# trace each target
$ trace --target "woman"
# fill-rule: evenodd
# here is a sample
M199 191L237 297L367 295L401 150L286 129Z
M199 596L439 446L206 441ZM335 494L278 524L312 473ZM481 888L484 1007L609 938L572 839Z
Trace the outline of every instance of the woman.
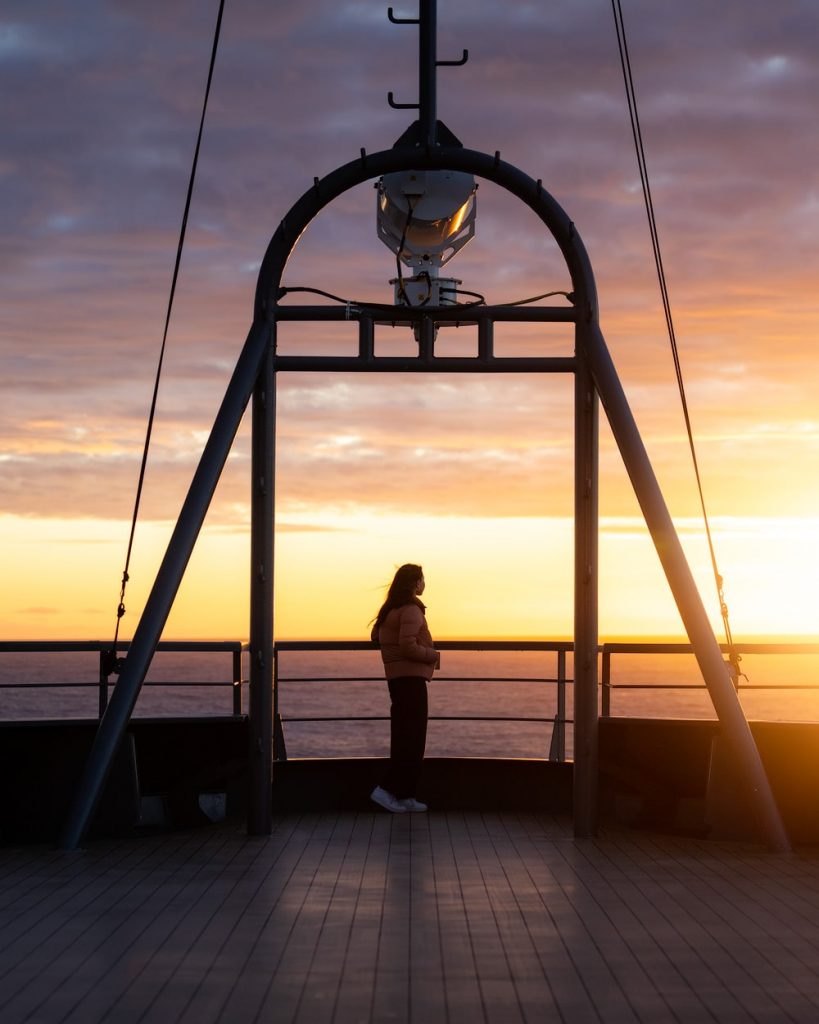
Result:
M372 800L389 811L396 813L427 811L427 806L416 799L416 787L424 754L427 724L427 682L440 665L440 654L435 650L425 617L425 606L419 599L425 588L422 566L407 564L397 570L385 600L375 620L371 636L380 647L391 700L390 760L383 780L371 793Z

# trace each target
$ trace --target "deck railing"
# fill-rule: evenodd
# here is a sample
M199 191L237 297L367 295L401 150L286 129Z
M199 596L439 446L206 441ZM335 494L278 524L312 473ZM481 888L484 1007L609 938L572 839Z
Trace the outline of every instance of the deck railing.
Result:
M551 727L550 760L563 761L566 757L566 727L574 721L567 714L567 685L573 681L566 673L567 656L573 648L570 641L443 641L436 644L441 651L493 652L541 652L555 654L555 670L553 675L519 676L443 676L445 682L532 684L556 686L556 712L554 716L470 715L432 715L432 721L477 721L511 723L540 723ZM274 648L275 700L274 709L275 748L277 759L286 760L285 725L289 723L384 721L388 716L374 715L281 716L278 707L279 684L385 683L383 675L288 676L280 674L280 656L289 652L375 652L373 643L357 641L279 641ZM95 652L99 655L98 679L94 682L0 682L0 689L34 689L97 688L99 695L99 716L107 706L110 681L106 656L111 644L95 641L0 641L0 653L30 653L49 654ZM232 687L232 714L242 714L242 689L248 682L242 675L242 656L248 649L248 644L236 641L214 642L175 641L159 643L158 652L189 652L194 653L229 652L232 660L231 679L223 681L196 681L150 680L142 685L150 687ZM125 653L130 645L125 642L117 644L117 653Z
M616 690L629 691L649 691L654 690L693 691L704 692L704 684L662 681L650 683L612 683L612 658L616 655L693 655L693 648L690 644L678 643L657 643L614 642L603 644L600 649L601 657L601 715L608 718L611 714L612 692ZM819 655L819 644L738 643L733 645L733 650L740 655ZM775 687L767 684L755 684L740 677L736 682L736 690L749 691L794 690L819 691L819 682L777 683ZM726 656L729 652L728 646L723 644L720 648Z
M574 649L571 641L436 641L436 649L443 652L454 651L499 653L504 652L539 652L555 654L555 674L548 676L473 676L435 675L433 682L449 683L453 682L552 685L556 687L556 712L554 716L474 715L430 715L430 721L488 722L505 723L541 723L552 727L548 759L563 762L566 757L566 725L574 722L567 714L566 686L574 680L567 676L567 655ZM277 684L273 691L278 700L279 684L384 683L384 675L287 676L280 673L280 654L290 652L374 652L374 645L368 642L312 641L278 641L274 648L274 672ZM389 721L388 715L281 716L276 702L274 706L275 736L274 748L278 760L287 760L284 727L287 723Z
M555 715L432 715L432 721L519 723L540 723L551 726L550 760L563 761L566 757L566 726L574 723L567 713L567 686L573 682L567 671L567 659L573 650L571 641L441 641L435 645L442 651L486 652L541 652L555 655L555 674L527 676L435 676L442 682L530 684L556 686ZM281 655L290 653L374 651L372 643L357 641L278 641L274 649L275 698L274 713L277 758L286 759L285 727L288 723L388 721L385 715L281 716L278 704L280 684L383 683L383 675L288 675L281 672ZM601 645L601 716L611 717L613 691L706 691L702 682L684 682L666 678L651 682L613 682L613 659L623 655L694 655L692 646L682 643L654 643L614 642ZM0 690L35 689L97 688L100 717L106 708L111 680L106 656L111 644L98 641L0 641L0 654L21 653L53 654L74 653L98 653L98 678L94 681L0 682ZM199 654L222 652L230 655L230 678L213 681L148 680L145 687L230 687L232 714L243 714L242 691L249 681L243 677L243 656L248 650L248 643L239 641L162 641L157 651ZM745 643L733 645L739 655L819 655L819 644L781 644ZM819 682L777 682L776 687L738 679L738 688L743 691L782 690L819 691ZM128 651L128 642L117 643L117 654Z
M100 718L107 707L110 683L110 673L107 663L112 644L99 641L0 641L0 654L17 653L57 654L70 653L98 653L98 679L94 682L79 681L75 682L51 681L42 683L18 682L0 682L0 690L57 689L87 689L92 687L98 689L98 708ZM231 654L231 678L226 680L207 681L151 680L142 684L148 687L230 687L232 692L232 714L242 715L242 689L248 681L242 677L242 656L248 649L248 643L239 641L161 641L156 649L160 652L204 653L223 652ZM116 654L128 652L129 642L117 642Z

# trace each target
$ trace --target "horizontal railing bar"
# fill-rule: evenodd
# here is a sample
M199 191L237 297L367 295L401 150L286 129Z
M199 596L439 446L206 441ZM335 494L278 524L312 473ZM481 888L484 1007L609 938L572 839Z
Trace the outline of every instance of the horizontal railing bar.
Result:
M743 692L750 690L810 690L819 689L819 684L770 684L766 685L760 684L747 684L743 683L738 688Z
M0 689L29 689L74 688L89 688L98 690L100 685L98 681L92 682L54 682L32 683L0 683Z
M614 642L601 644L600 651L604 654L693 654L693 648L690 644L680 643L641 643ZM819 654L819 644L800 643L794 644L750 643L736 643L731 646L723 643L719 648L725 653L729 653L732 648L740 653L769 654Z
M438 641L435 646L443 650L466 650L573 651L573 641ZM99 641L20 641L0 640L0 652L11 653L39 652L43 653L96 652L110 650L111 642ZM248 652L249 644L245 641L161 641L156 650L181 652L234 651ZM276 641L275 648L280 651L337 650L378 650L371 641L289 641ZM683 643L666 644L613 642L601 645L599 649L603 654L630 653L694 653L691 645ZM798 643L792 644L740 643L733 646L739 653L778 654L819 654L819 644ZM116 644L116 650L127 650L130 645L127 640ZM721 643L721 650L728 652L729 646Z
M611 690L704 690L705 684L644 683L604 683L600 685ZM98 689L99 683L95 681L84 682L0 683L0 689L26 689L75 688ZM231 680L217 681L146 681L142 687L203 687L248 686L248 680L244 679L237 683ZM558 679L518 678L439 677L432 679L431 683L462 682L533 683L560 683ZM384 677L349 678L343 677L318 677L312 678L289 677L279 678L279 682L384 682ZM739 690L819 690L819 684L742 684ZM568 678L562 682L571 683L572 679Z
M643 684L637 683L630 684L620 683L604 683L600 685L608 689L635 690L651 689L658 690L696 690L701 691L706 689L705 684L647 683ZM743 684L738 687L741 692L749 690L819 690L819 684Z
M443 650L494 651L543 651L547 652L572 651L574 645L572 641L493 640L436 640L436 649ZM348 640L344 641L279 640L274 644L276 651L378 651L378 647L371 641Z
M548 677L508 677L436 676L429 682L434 683L459 682L497 682L547 683L574 682L568 678L562 680ZM341 676L306 677L293 677L279 676L277 682L385 682L385 676L357 676L353 677Z
M641 689L652 690L694 690L701 691L706 689L704 682L700 684L648 683L643 684L633 683L624 683L618 684L605 682L600 685L606 689L615 690L637 690Z
M10 683L6 682L0 683L0 689L34 689L57 688L84 688L99 689L99 681L82 681L74 682ZM223 687L228 686L233 687L241 684L232 680L214 681L165 681L147 681L143 683L143 687ZM242 680L241 685L247 685L248 680Z
M486 716L451 716L429 715L427 721L476 721L499 722L521 722L554 723L554 716L546 717L508 717ZM280 718L283 723L303 722L335 722L358 721L390 721L390 716L332 716L310 717L284 717ZM564 718L564 722L571 724L573 720Z
M0 641L0 653L28 653L32 652L45 653L97 652L111 650L111 642L95 641ZM213 652L217 651L234 652L248 652L249 644L244 641L161 641L157 647L157 651L174 652ZM129 650L130 641L117 642L116 650Z

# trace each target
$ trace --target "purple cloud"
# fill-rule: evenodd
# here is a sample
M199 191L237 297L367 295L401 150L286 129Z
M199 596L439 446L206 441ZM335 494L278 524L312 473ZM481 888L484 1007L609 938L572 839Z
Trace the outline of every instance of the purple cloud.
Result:
M0 314L5 392L0 412L0 509L26 514L129 515L217 8L215 3L16 2L6 3L0 26L0 217ZM819 226L817 117L819 9L809 0L664 6L636 0L624 8L664 257L696 426L710 441L721 479L756 509L774 501L747 482L763 471L784 494L788 457L819 469L815 434L788 430L789 422L815 420L815 239ZM249 324L258 263L278 220L317 176L367 150L389 148L410 116L386 107L388 89L407 102L416 98L416 30L389 25L382 3L248 3L227 6L169 344L144 514L173 517ZM502 155L545 183L578 224L596 268L604 329L654 456L674 488L686 478L684 452L610 14L601 4L572 0L540 5L440 0L438 54L446 59L469 47L470 63L439 72L439 114L467 146ZM333 382L282 382L282 480L293 503L368 502L394 507L414 500L415 446L425 450L423 507L457 513L565 508L570 473L568 403L543 404L540 382L520 382L498 416L491 387L359 382L344 405L333 406ZM527 211L484 182L479 192L478 237L456 262L465 285L505 301L567 283L561 262ZM392 260L374 236L372 190L364 187L340 199L311 226L287 270L287 282L387 300ZM216 514L230 522L247 497L247 443L244 434L217 498ZM411 448L392 429L397 408L415 432ZM359 440L332 454L340 419ZM754 429L761 422L780 425L779 449Z

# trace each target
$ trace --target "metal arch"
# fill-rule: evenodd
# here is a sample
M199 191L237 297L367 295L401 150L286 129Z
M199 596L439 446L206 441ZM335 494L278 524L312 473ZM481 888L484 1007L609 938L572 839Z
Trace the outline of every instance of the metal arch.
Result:
M251 631L257 642L250 665L253 676L268 675L272 646L272 554L273 446L275 415L274 361L275 301L281 275L301 232L324 206L350 188L388 171L414 167L464 169L500 184L532 208L549 229L566 257L577 301L590 323L597 320L596 292L588 256L568 217L540 184L499 158L455 147L430 150L405 147L368 156L364 154L318 181L291 209L272 238L260 268L253 321L196 470L110 700L102 718L58 843L62 849L74 849L82 843L127 726L251 394L254 398L253 501L262 511L251 531L252 567L251 586L256 592L256 613L252 614ZM264 724L272 712L266 685L252 687L251 705L259 730L252 740L250 755L258 806L249 810L249 831L263 834L270 831L270 807L262 804L264 773L270 778L269 731ZM589 437L582 450L592 450L593 438Z
M760 833L775 851L789 852L790 844L758 750L728 674L719 647L598 323L598 305L593 273L586 250L571 220L540 182L495 156L452 146L403 146L351 161L319 180L297 201L274 234L260 268L255 301L256 321L267 320L275 328L275 311L281 278L290 255L304 229L323 208L349 189L382 174L402 170L462 170L497 183L529 206L548 228L562 252L571 277L576 306L575 445L575 833L581 835L595 834L597 819L597 634L598 394L602 402L713 703L756 810ZM259 831L269 831L270 812L260 808ZM272 591L260 602L272 610Z
M270 780L271 688L266 682L272 671L272 524L275 417L275 311L280 278L300 234L318 212L348 189L389 171L415 168L464 170L499 184L529 206L546 225L564 255L571 277L577 308L575 394L575 672L576 726L586 731L576 741L575 832L592 835L596 827L597 479L597 394L601 397L720 720L754 800L762 833L775 850L789 851L789 842L752 735L724 666L717 644L599 327L596 291L590 261L569 217L540 184L498 157L455 147L413 149L408 146L361 158L337 169L303 195L280 224L265 253L257 285L254 320L214 424L95 740L60 840L60 847L71 850L82 842L121 741L249 398L254 395L253 509L261 509L251 530L252 574L251 670L256 682L251 698L257 730L252 736L251 777L257 803L248 810L248 830L255 835L271 831Z
M518 198L534 212L555 240L564 257L574 291L575 355L572 366L575 376L575 577L574 600L575 672L575 755L574 822L577 835L593 835L597 825L598 632L597 619L597 491L598 401L585 355L598 314L597 294L590 260L571 219L541 184L501 158L455 146L413 146L408 144L360 158L337 168L307 190L284 217L268 245L258 276L254 312L256 323L268 322L274 338L281 279L289 259L307 225L327 206L350 189L389 172L407 170L461 170L493 182ZM248 825L251 834L267 835L272 827L271 791L273 764L272 738L277 698L273 688L273 488L275 433L275 356L268 351L261 372L267 382L254 390L253 492L251 542L253 551L264 552L265 560L252 559L254 577L251 582L251 668L250 685L251 719L251 780ZM367 361L375 366L371 346ZM425 349L431 354L431 339Z
M498 184L530 207L545 225L559 246L570 274L577 305L587 322L596 321L598 314L597 294L591 264L582 241L568 215L542 185L514 166L495 156L459 147L401 147L368 155L363 152L360 158L341 166L313 184L293 206L279 225L268 246L259 272L255 301L255 317L260 320L270 317L278 296L277 292L286 264L302 233L318 213L349 189L387 173L404 170L462 170Z

